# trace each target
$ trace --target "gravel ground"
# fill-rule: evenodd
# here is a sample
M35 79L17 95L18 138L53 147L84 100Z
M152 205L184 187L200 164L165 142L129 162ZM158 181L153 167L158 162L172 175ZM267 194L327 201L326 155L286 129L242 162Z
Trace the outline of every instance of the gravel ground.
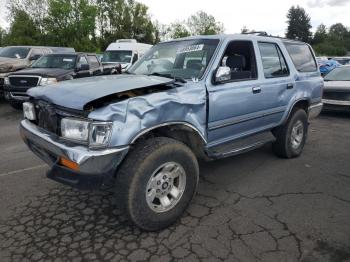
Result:
M201 177L198 192L188 210L176 225L157 233L142 232L130 224L115 206L112 192L78 191L51 181L45 177L47 166L30 152L22 142L18 134L18 123L22 116L21 112L12 109L4 103L0 103L0 153L0 261L170 261L174 260L193 261L288 261L321 262L350 261L350 114L323 114L311 124L307 145L302 156L292 160L279 159L272 154L270 145L242 155L200 165Z

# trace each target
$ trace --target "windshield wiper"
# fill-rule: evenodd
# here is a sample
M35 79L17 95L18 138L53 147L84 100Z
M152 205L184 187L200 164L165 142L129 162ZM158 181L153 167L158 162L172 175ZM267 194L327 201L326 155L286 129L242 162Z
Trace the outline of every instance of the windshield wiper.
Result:
M155 72L147 75L150 76L157 76L173 79L178 82L184 83L188 82L186 80L180 77L169 74L163 74Z

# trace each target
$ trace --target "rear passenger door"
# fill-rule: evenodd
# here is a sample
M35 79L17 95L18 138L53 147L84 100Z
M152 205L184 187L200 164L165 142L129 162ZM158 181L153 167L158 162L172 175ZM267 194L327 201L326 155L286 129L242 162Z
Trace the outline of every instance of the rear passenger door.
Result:
M282 119L290 101L295 91L295 81L291 74L285 57L289 54L283 52L285 49L276 42L258 42L258 46L259 48L261 65L263 73L263 78L261 82L261 89L267 96L268 101L266 103L268 111L267 112L270 116L267 123L272 127L278 125Z

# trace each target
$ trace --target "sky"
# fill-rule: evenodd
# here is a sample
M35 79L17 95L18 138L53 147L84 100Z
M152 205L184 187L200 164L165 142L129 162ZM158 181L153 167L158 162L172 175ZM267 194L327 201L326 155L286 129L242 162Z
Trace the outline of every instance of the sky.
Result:
M317 26L323 22L327 27L338 22L350 27L350 0L237 0L170 0L137 0L148 6L152 19L157 20L163 24L168 24L175 21L181 21L186 19L192 14L201 10L213 15L216 19L224 24L225 29L225 33L239 33L244 26L251 30L261 31L265 31L270 34L283 36L286 29L286 14L289 8L293 5L299 5L304 8L311 17L312 31L315 31ZM0 0L0 26L7 28L8 24L6 16L5 0Z

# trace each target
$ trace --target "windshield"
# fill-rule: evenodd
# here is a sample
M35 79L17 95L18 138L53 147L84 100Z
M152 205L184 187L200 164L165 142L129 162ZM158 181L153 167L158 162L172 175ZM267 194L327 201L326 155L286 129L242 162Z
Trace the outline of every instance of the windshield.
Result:
M44 56L43 56L35 62L32 66L32 68L54 68L69 69L73 69L75 68L76 60L76 55L46 55Z
M22 59L26 58L30 50L30 47L5 47L0 50L0 57L13 58Z
M169 42L159 44L155 46L127 71L134 74L142 74L146 75L155 74L166 75L186 79L201 78L207 67L219 42L218 39L200 39L196 40L189 40Z
M117 63L131 63L132 53L132 51L117 50L115 51L106 51L103 53L102 62L106 62L106 63L110 62Z
M324 80L327 81L350 81L350 66L345 66L343 67L339 67L334 69L325 76Z

